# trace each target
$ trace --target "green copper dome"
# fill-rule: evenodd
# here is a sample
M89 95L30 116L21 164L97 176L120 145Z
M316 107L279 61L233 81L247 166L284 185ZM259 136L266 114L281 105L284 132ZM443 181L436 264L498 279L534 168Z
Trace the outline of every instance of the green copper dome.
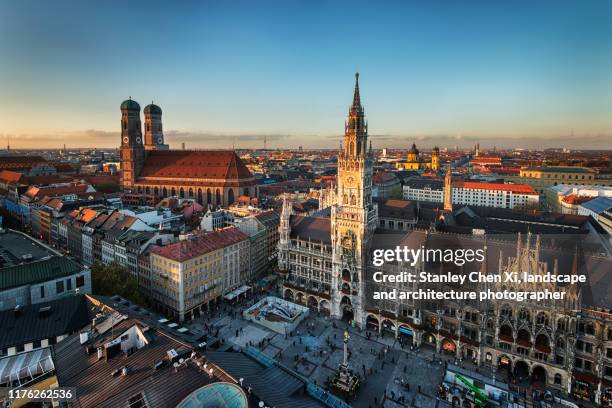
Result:
M412 146L409 151L410 154L419 154L419 150L417 149L415 144L413 142Z
M162 113L162 111L160 107L152 103L151 103L144 108L144 113L147 114L154 114L161 115Z
M123 101L121 105L120 109L123 110L140 111L140 105L135 101L130 98L130 99Z

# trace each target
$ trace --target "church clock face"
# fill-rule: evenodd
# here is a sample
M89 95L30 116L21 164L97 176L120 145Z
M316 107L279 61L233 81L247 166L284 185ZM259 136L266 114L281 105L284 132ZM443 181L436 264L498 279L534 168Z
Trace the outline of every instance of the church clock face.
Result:
M136 143L140 143L141 142L141 138L139 137L136 138Z
M129 141L129 138L127 136L123 138L123 141L126 145Z
M163 141L162 138L158 138L157 142L159 143L157 144L162 144Z

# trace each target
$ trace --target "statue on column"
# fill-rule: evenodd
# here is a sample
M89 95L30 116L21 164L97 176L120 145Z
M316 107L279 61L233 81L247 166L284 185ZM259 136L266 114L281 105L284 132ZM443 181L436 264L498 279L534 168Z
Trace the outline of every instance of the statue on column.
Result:
M348 330L345 329L343 339L343 360L338 369L337 372L330 382L330 387L332 391L344 398L350 399L355 396L360 384L360 377L354 373L349 367L348 360L348 344L350 337Z

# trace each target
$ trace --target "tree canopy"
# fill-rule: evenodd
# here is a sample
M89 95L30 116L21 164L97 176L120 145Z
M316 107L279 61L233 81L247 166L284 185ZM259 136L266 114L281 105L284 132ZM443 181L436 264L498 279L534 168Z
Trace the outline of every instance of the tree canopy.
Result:
M91 269L92 277L93 293L98 295L109 296L118 295L135 303L141 305L145 305L146 301L143 295L139 292L137 279L129 272L127 268L116 262L107 263L95 262Z

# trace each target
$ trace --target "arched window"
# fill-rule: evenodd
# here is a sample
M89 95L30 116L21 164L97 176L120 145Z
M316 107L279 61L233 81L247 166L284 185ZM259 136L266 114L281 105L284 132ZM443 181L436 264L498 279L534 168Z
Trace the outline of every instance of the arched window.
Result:
M145 187L145 192L146 194L150 194L150 187L148 186Z
M234 193L232 188L230 188L228 192L228 205L230 205L234 203Z
M547 315L543 312L540 312L537 316L537 324L547 325L549 324L549 320Z
M207 198L207 203L210 204L211 204L212 200L212 194L210 188L207 188L206 194Z
M219 189L217 187L215 195L215 204L217 205L221 205L221 194Z
M184 198L185 196L184 189L181 187L179 190L179 192L180 198Z
M159 195L159 190L157 186L155 187L154 188L154 195L157 196Z
M176 190L173 186L171 190L171 195L174 196L176 196Z
M189 198L194 198L194 192L192 188L190 188L189 191Z
M356 199L355 195L351 195L351 205L356 205Z
M202 190L201 188L198 188L197 196L197 200L199 204L201 204L203 203L203 199Z
M344 193L343 200L343 204L346 204L344 205L348 204L348 196L345 194Z
M163 197L167 197L167 188L165 187L163 187Z

